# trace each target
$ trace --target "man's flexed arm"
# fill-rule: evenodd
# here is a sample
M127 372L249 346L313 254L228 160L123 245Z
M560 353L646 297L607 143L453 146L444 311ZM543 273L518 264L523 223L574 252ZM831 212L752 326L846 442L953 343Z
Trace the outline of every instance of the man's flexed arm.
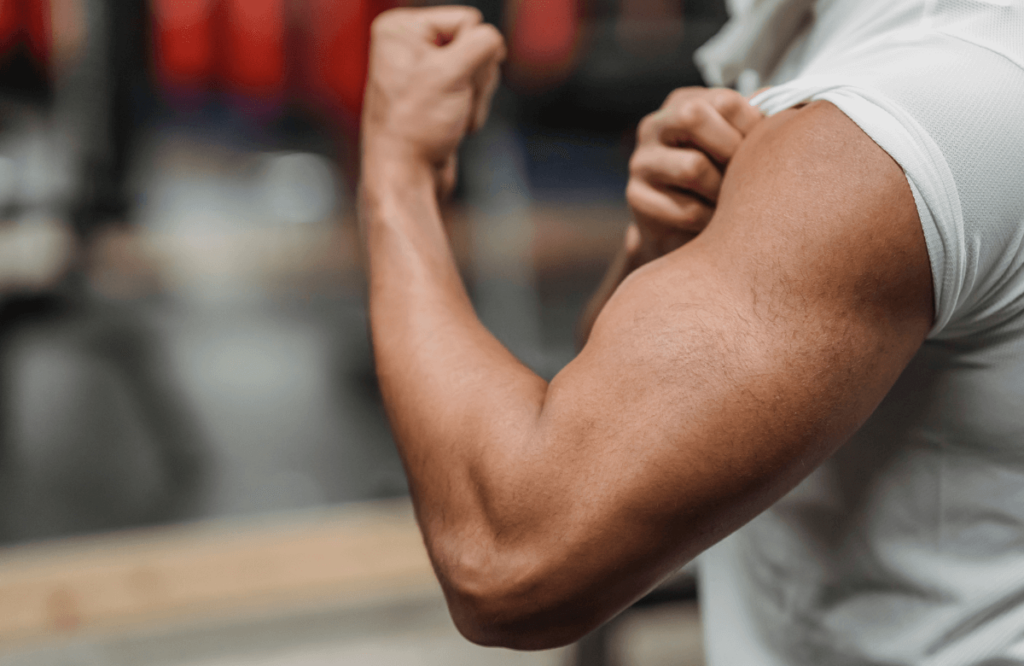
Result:
M912 195L899 167L836 108L819 103L767 119L751 132L729 165L713 220L695 240L635 271L610 298L581 354L548 385L519 363L479 324L465 295L441 226L435 195L440 170L470 120L484 73L503 53L497 36L456 10L386 15L376 28L365 127L361 215L369 253L371 321L380 382L427 546L458 628L474 641L523 648L548 647L573 641L632 602L665 575L757 514L799 481L844 441L874 409L923 340L932 318L930 269ZM381 60L399 49L387 40L398 34L421 51L397 63ZM409 98L429 106L398 123L395 114ZM388 78L431 62L439 70ZM447 34L439 46L431 31Z
M370 71L363 120L360 217L368 253L371 327L378 375L389 418L406 469L417 515L429 552L459 627L478 642L497 641L473 615L472 599L484 599L504 583L495 572L505 564L492 560L502 527L491 489L504 464L493 456L509 454L530 440L548 385L513 358L477 320L451 254L438 209L437 194L452 182L450 168L461 137L482 120L505 47L498 32L482 24L479 12L461 6L421 10L396 10L383 14L374 24ZM494 424L504 422L500 439L494 439Z

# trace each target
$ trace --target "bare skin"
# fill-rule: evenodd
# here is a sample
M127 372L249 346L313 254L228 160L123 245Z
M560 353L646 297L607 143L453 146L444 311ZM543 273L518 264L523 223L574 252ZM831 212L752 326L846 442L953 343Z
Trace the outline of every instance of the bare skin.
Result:
M635 221L628 227L623 244L583 314L577 332L579 347L583 346L598 315L619 284L635 269L689 242L706 227L714 214L725 170L743 140L762 119L761 113L737 92L727 89L684 88L673 92L659 110L647 116L638 127L636 148L630 160L630 178L626 193Z
M446 8L389 12L376 22L364 121L361 217L369 262L371 326L382 392L407 472L420 527L455 623L469 640L533 650L570 643L622 610L672 571L748 521L790 489L847 440L879 403L924 340L933 318L930 268L913 198L900 168L835 107L819 102L757 122L729 159L710 220L696 238L637 268L608 297L579 356L548 384L498 344L475 316L453 261L438 211L437 193L457 143L473 124L482 88L504 55L501 37L470 9Z

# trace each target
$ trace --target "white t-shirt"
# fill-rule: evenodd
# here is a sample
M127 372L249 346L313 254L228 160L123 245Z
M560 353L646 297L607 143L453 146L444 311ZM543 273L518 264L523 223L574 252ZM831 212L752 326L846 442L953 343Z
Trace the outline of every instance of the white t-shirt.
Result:
M875 413L846 445L787 496L700 558L701 588L709 666L1024 665L1024 0L819 0L771 72L761 72L773 87L754 100L768 114L814 99L834 103L902 166L916 201L933 272L936 319L929 338Z

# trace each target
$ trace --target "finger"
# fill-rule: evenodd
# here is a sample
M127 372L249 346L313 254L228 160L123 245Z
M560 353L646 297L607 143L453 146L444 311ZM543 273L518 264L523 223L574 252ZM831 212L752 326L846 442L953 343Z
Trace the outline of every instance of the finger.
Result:
M395 8L382 13L373 21L371 32L375 42L381 37L389 34L418 35L426 43L442 46L450 41L461 32L481 23L483 18L480 11L471 7L448 6L427 8Z
M704 229L712 217L714 209L705 202L696 197L664 187L657 187L638 179L631 179L627 187L627 198L631 207L636 215L646 218L651 223L697 234Z
M489 114L493 97L500 82L500 71L497 61L490 65L480 68L477 72L474 83L474 97L473 112L468 132L478 131L485 123Z
M749 100L737 92L730 89L715 89L709 97L710 103L722 116L728 122L745 136L764 118L763 114L759 108L750 104Z
M474 7L460 6L442 6L435 7L405 10L414 14L422 27L424 37L438 46L442 46L452 41L461 33L482 23L483 19L482 13Z
M722 180L722 173L703 152L690 148L672 148L659 144L640 147L630 160L630 169L631 175L658 186L672 187L691 191L708 202L716 203Z
M694 146L704 152L717 163L722 165L726 164L738 148L744 136L724 118L711 104L704 101L694 101L679 106L666 108L661 113L658 139L667 146Z
M640 232L636 224L632 223L627 228L624 239L624 247L627 254L635 254L640 250L641 238Z
M487 24L479 24L459 32L447 46L441 48L450 59L458 64L459 72L467 74L475 74L480 68L502 62L506 55L506 51L504 39L499 31L493 25Z

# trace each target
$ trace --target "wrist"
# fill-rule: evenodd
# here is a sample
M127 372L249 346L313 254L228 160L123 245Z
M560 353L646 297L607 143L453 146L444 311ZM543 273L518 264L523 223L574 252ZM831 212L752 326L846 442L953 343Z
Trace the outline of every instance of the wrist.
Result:
M417 143L389 133L373 132L364 133L361 152L362 170L362 180L375 188L385 188L404 187L421 184L424 178L429 178L438 200L446 199L454 188L457 172L455 155L453 151L440 156L432 154Z
M664 256L684 245L696 237L698 233L663 223L640 220L635 223L636 232L633 236L633 249L632 256L639 266Z
M629 273L659 257L660 255L650 237L642 232L634 221L627 229L623 249Z
M372 246L376 239L394 237L391 233L380 234L386 230L397 231L399 237L409 239L410 235L418 237L425 233L433 238L433 227L441 228L435 181L432 169L421 161L404 158L392 152L383 152L376 154L364 154L358 193L358 218L364 242Z
M411 151L400 146L378 142L373 145L364 145L361 162L360 188L364 193L407 192L416 192L423 188L433 189L435 180L435 167Z

